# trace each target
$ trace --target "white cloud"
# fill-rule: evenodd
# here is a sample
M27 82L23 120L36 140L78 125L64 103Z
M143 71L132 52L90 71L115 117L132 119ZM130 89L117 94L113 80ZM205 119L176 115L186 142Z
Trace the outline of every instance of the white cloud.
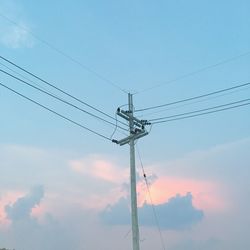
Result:
M237 179L242 179L246 180L250 177L250 173L248 170L250 159L249 149L250 145L250 138L246 138L241 140L215 146L214 147L198 151L191 152L181 157L174 160L163 163L161 163L154 167L157 169L157 173L164 175L166 173L171 176L178 176L195 178L209 180L216 180L222 182L226 182L230 184Z
M14 49L25 48L32 48L34 45L34 40L30 32L31 28L31 26L28 22L24 20L23 15L20 13L24 12L19 7L16 2L10 1L9 2L5 1L1 1L0 4L0 9L1 17L0 15L1 20L0 25L0 43L8 48Z
M19 22L18 25L19 26L11 25L7 26L3 28L2 29L1 36L1 40L2 44L9 48L16 49L25 47L28 48L32 48L34 44L34 41L28 30L29 30L28 25L23 22Z

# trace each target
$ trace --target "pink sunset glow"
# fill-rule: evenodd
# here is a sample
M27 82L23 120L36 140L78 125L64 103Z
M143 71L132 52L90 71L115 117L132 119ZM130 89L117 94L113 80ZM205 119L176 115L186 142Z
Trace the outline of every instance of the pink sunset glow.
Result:
M170 198L175 196L176 194L185 195L189 192L192 193L194 206L198 208L213 212L218 212L226 209L226 203L221 197L218 192L219 188L219 184L212 182L199 180L189 179L174 177L161 177L154 182L150 187L151 195L155 204L161 204L165 202ZM140 185L138 188L140 193L146 194L141 196L138 203L143 204L144 200L149 200L146 189Z
M87 159L71 161L70 164L71 168L76 172L80 173L80 174L89 176L113 183L121 183L128 179L129 174L129 170L127 169L122 169L116 166L112 162L98 158L99 157L91 157L91 159Z
M9 221L6 216L5 210L5 206L11 204L13 204L17 199L21 198L24 194L23 192L19 191L14 191L10 192L8 191L3 194L0 200L0 226L4 226L2 227L8 226L10 222Z
M155 181L150 187L152 197L155 204L159 204L167 202L172 197L176 196L176 194L185 195L189 192L192 193L194 206L203 210L213 212L217 212L224 211L228 205L227 203L220 193L221 186L218 183L210 181L198 180L188 178L172 176L163 176L155 180ZM129 168L124 169L120 168L110 161L101 159L102 158L95 156L88 159L71 161L70 164L72 170L83 175L104 180L108 182L115 183L120 186L123 183L128 183L129 179ZM91 207L95 207L94 201L99 204L98 207L100 207L100 200L105 201L108 203L114 203L119 195L125 196L129 194L122 193L114 195L114 189L112 192L108 192L107 197L98 199L98 195L94 195L91 200ZM149 201L146 188L143 181L138 182L138 203L140 207L143 204L145 200Z
M13 204L19 199L23 197L25 197L26 193L22 191L5 191L0 200L0 227L4 228L9 226L11 222L7 217L5 210L5 208L7 205L11 205ZM31 212L31 216L37 219L41 220L43 216L46 212L46 207L42 204L33 207Z

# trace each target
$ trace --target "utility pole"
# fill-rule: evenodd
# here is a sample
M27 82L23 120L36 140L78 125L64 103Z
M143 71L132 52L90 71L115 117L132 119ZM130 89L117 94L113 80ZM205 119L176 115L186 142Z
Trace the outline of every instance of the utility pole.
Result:
M129 107L128 111L121 110L119 107L117 110L117 115L128 121L129 125L129 136L125 138L118 141L113 139L113 142L118 144L122 146L129 143L130 149L130 184L131 190L130 188L131 200L131 214L132 230L133 250L140 250L140 245L139 243L140 239L138 222L137 203L136 179L135 158L135 140L144 137L149 133L145 129L145 125L151 125L147 120L140 120L133 116L133 112L134 108L133 103L133 96L129 92L128 97L128 107Z

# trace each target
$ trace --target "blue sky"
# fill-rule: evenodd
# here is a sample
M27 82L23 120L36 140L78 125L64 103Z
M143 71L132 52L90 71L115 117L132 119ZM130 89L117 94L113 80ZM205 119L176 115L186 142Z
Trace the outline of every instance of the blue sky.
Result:
M94 106L115 117L116 107L127 104L127 96L121 89L134 93L134 103L136 109L162 104L249 82L250 38L249 28L250 20L248 13L250 5L248 1L102 1L44 1L36 2L28 1L2 0L0 4L0 55L23 67ZM29 250L37 248L36 242L40 242L42 249L60 248L67 249L70 244L75 249L111 249L112 245L119 249L131 247L130 235L124 237L129 230L129 220L120 223L115 213L127 219L128 208L122 208L121 203L129 206L128 187L128 148L117 146L71 124L2 88L0 92L1 122L0 143L0 213L1 247ZM149 135L138 142L139 147L148 177L152 179L151 187L153 199L158 210L165 244L170 250L195 249L246 249L250 246L246 231L249 220L247 213L250 204L247 200L250 191L247 183L249 175L249 162L250 130L249 105L234 110L153 126ZM63 105L25 86L1 73L1 82L77 121L109 137L115 128ZM239 91L202 102L196 102L185 106L177 105L170 109L154 114L148 111L136 114L145 119L177 114L249 98L250 89L246 87ZM155 246L161 249L156 227L147 222L152 220L143 211L149 201L143 180L139 176L138 185L138 196L141 215L141 248L147 250ZM181 226L184 221L170 209L173 203L187 212L188 227ZM227 62L182 78L188 74L232 58ZM102 219L104 213L110 214L114 221L108 222ZM192 215L200 211L204 215L193 221ZM35 81L41 87L60 95L40 82ZM61 51L80 63L76 63L55 50ZM175 227L164 227L171 218ZM48 243L44 240L52 234L56 237ZM24 243L21 239L29 239L33 231L34 238ZM11 216L11 211L19 215L18 220ZM5 69L6 62L1 60L0 68ZM117 132L114 138L123 138L123 134ZM18 26L7 20L3 15L18 24ZM20 238L20 228L25 228ZM96 241L96 235L100 235L100 241ZM138 172L141 172L138 160Z

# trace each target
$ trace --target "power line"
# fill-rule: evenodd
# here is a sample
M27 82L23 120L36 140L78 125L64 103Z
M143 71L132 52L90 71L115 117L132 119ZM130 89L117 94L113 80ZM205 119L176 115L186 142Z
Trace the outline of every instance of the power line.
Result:
M229 107L216 110L206 112L192 115L170 119L165 119L167 120L153 122L152 124L157 124L169 122L174 121L186 119L199 116L210 114L218 112L222 112L223 111L232 109L245 106L250 105L250 102L246 103L245 103ZM192 113L191 111L190 113Z
M77 101L82 104L83 104L107 117L112 119L115 121L117 120L113 117L109 115L97 108L91 105L76 97L60 88L36 75L29 71L6 58L0 55L0 59L1 59L14 66L19 69L35 78L40 81L53 88L71 98ZM128 125L124 123L119 121L119 122L126 126ZM1 13L0 15L1 17Z
M34 38L43 43L48 47L53 50L60 54L69 60L73 62L82 68L96 76L98 78L118 89L123 92L127 94L128 92L122 88L117 84L103 76L94 70L87 66L83 64L78 60L77 60L70 55L59 49L36 34L29 29L19 24L13 20L6 16L1 13L0 12L0 16L9 22L32 35Z
M21 77L26 80L32 83L36 86L40 87L40 88L49 92L49 93L53 93L49 91L48 90L36 82L27 77L22 74L21 74L18 72L14 70L8 66L0 62L0 65L4 67L10 71L11 72L19 76L20 77Z
M247 52L234 56L218 62L214 64L208 65L210 66L203 67L199 69L180 76L168 81L152 86L148 88L146 88L141 91L139 91L133 94L138 94L146 92L151 90L162 86L168 84L176 82L180 80L184 79L202 72L219 66L230 62L238 59L242 57L246 56L250 54L250 51L247 51Z
M69 118L55 111L40 103L22 94L7 86L0 82L0 86L1 86L16 94L33 103L54 114L68 121L69 122L74 124L98 136L108 140L111 141L111 139L106 136L95 131L77 122L76 122Z
M6 65L2 63L0 63L0 65L1 65L6 68L13 73L14 73L21 77L27 81L31 82L32 83L36 86L40 88L39 90L40 92L40 89L44 90L46 93L47 95L47 92L53 96L53 97L56 96L56 98L60 100L60 101L63 100L63 102L67 103L67 101L66 100L61 98L58 96L57 96L51 92L50 92L44 88L40 85L28 78L22 74L21 74L18 72L12 69ZM0 72L1 70L3 74L4 73L22 82L24 82L23 80L16 77L3 70L0 69ZM110 123L113 125L115 125L116 130L118 126L117 123L118 122L116 118L116 123L114 124ZM34 86L32 86L26 82L24 83L27 84L34 88ZM111 138L115 132L115 131L113 132ZM85 109L83 112L85 113ZM108 120L107 123L109 123ZM124 125L126 125L125 122ZM71 103L70 105L72 106ZM80 110L82 111L81 108ZM78 110L78 107L77 108Z
M231 105L240 103L250 101L250 99L246 99L242 100L234 102L224 104L211 107L203 109L183 113L174 115L163 117L152 119L148 120L151 122L154 121L163 120L176 117L181 116L188 115L201 112L219 108L229 106Z
M138 117L142 117L151 115L164 112L167 111L177 109L184 107L189 106L193 104L204 102L209 101L207 100L217 99L224 96L233 94L240 91L244 91L250 89L250 87L243 89L237 89L233 91L222 94L215 96L209 97L202 100L198 100L193 102L191 102L184 104L172 107L167 108L167 109L155 111L156 112L151 112L147 114L138 116Z
M42 89L38 87L33 85L34 84L28 83L28 82L17 77L9 73L4 70L0 69L0 73L1 72L23 83L37 90L54 98L72 107L77 109L78 110L91 116L109 124L124 130L126 131L128 130L120 126L108 121L81 108L61 98L56 96L53 94L49 93L49 92Z
M215 91L205 94L197 96L184 99L168 103L160 105L153 106L141 109L138 109L133 112L136 112L144 111L148 110L155 109L168 106L177 104L190 101L193 100L202 98L213 95L228 91L235 89L244 87L250 85L250 83L246 83L238 85L237 85L227 88Z
M139 151L138 145L136 145L137 152L140 163L142 170L143 176L147 189L148 194L150 199L150 202L154 216L155 221L159 234L161 242L162 248L164 250L166 250L165 244L163 238L158 218L151 194L149 185L145 171L140 152Z

